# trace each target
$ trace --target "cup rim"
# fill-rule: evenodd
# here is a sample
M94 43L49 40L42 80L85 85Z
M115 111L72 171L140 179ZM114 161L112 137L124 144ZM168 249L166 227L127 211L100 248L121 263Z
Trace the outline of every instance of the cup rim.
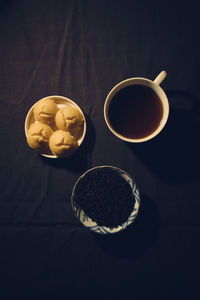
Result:
M153 138L159 134L165 126L167 122L169 114L169 102L167 97L163 89L158 84L151 80L143 77L134 77L122 81L117 84L111 89L106 98L104 105L104 118L107 125L110 131L121 140L132 143L139 143L147 141ZM128 138L124 136L119 133L114 129L109 121L108 112L108 108L113 97L122 89L128 86L135 85L137 85L135 84L146 86L152 88L156 93L159 97L162 103L163 107L165 106L164 113L161 121L160 124L155 131L154 131L150 134L142 138L136 139L132 138ZM159 90L159 95L158 93Z

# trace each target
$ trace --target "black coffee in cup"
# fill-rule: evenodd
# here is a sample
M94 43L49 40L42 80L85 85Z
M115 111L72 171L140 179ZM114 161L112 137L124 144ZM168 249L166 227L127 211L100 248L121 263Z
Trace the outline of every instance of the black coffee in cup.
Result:
M115 94L110 103L108 110L108 117L111 127L118 133L123 136L127 138L136 139L140 139L150 135L158 128L163 117L163 106L162 102L156 92L152 88L142 85L137 84L124 87Z

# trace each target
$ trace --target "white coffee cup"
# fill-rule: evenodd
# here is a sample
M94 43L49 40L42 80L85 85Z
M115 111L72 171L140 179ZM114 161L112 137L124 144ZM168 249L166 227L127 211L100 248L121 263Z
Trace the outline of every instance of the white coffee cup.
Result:
M138 77L130 78L126 80L122 81L112 88L112 89L107 96L105 101L104 108L104 115L105 121L107 125L111 132L121 140L133 143L145 142L153 138L159 134L164 127L168 119L169 113L169 104L168 99L165 93L161 87L160 86L161 82L164 80L167 75L166 71L162 71L155 79L154 81L151 80L146 78ZM147 87L153 90L154 92L158 97L161 102L162 106L162 115L158 126L149 134L145 136L138 138L127 137L118 132L117 131L113 126L109 118L109 109L110 105L113 100L114 96L120 91L126 87L130 86L134 86L135 85L139 85ZM141 118L143 117L142 115Z

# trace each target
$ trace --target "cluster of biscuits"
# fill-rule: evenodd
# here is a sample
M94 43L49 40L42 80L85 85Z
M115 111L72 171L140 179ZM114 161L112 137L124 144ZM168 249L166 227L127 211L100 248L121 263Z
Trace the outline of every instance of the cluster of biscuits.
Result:
M58 157L66 157L70 155L77 149L78 145L77 141L83 133L83 126L84 120L82 115L80 111L76 108L70 104L63 107L59 109L59 108L53 99L49 98L46 98L39 101L35 104L33 109L34 121L31 125L27 132L27 142L30 147L35 150L42 154L46 154L50 153Z

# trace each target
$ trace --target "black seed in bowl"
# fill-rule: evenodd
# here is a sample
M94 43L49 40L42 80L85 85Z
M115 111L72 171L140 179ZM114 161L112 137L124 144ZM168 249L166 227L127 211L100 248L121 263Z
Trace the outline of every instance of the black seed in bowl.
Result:
M119 226L126 222L134 208L135 200L130 184L119 174L117 170L109 167L103 167L99 168L95 168L90 171L84 176L79 180L74 192L74 202L82 208L86 215L94 221L100 226L105 226L110 228L114 228Z

